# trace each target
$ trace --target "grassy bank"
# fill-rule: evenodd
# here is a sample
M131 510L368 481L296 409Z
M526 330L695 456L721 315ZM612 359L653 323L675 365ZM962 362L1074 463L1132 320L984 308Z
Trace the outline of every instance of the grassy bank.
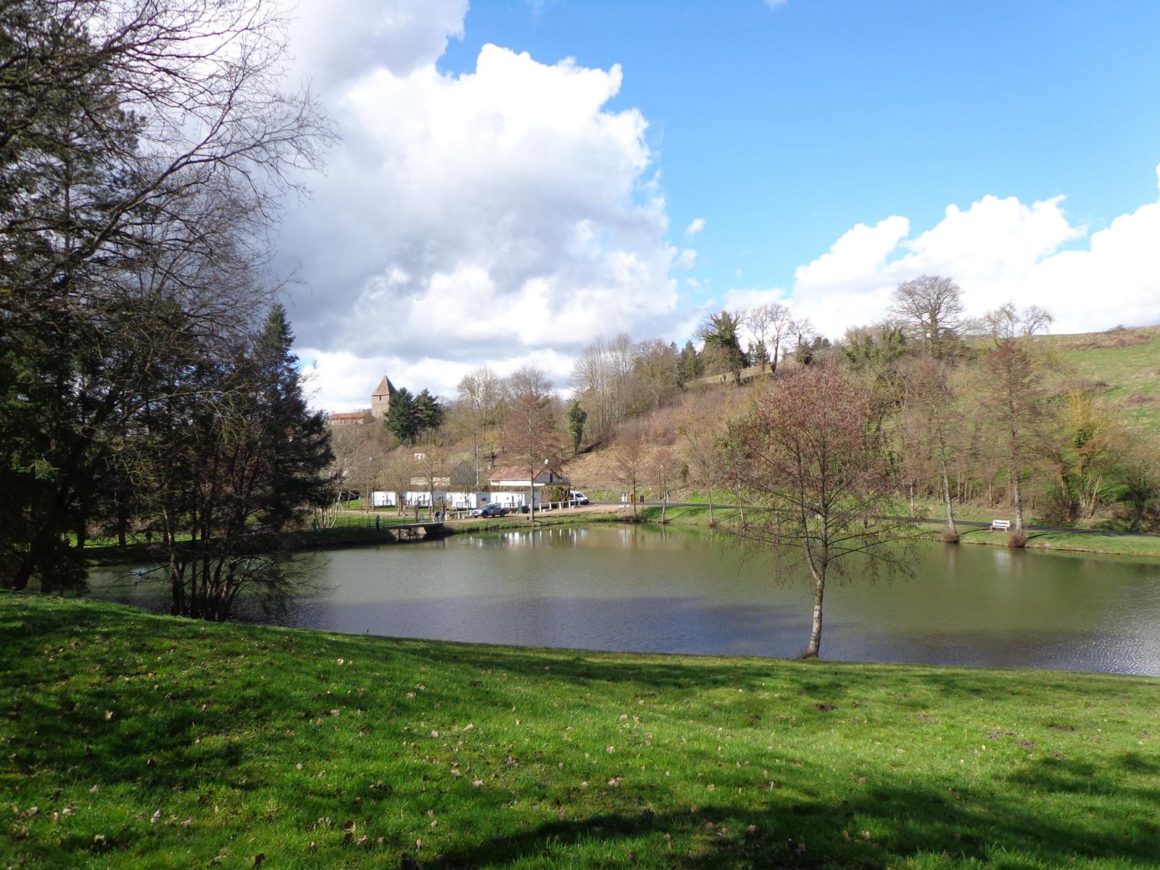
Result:
M1028 531L1027 548L1042 549L1109 555L1160 558L1160 535L1130 534L1092 530L1033 530ZM962 543L1004 547L1008 545L1009 535L1003 532L992 532L981 523L960 521L958 528ZM697 507L670 507L666 512L666 520L670 523L709 526L709 517L707 508ZM932 540L937 540L944 529L944 520L929 520L922 525L923 533ZM650 505L639 509L640 517L647 522L659 522L661 514L660 506ZM726 524L737 520L737 510L717 508L713 514L718 523Z
M1160 686L1157 680L1056 674L515 650L180 621L109 605L0 594L3 683L0 722L0 866L226 866L842 866L1156 866L1160 861L1160 746L1156 723Z

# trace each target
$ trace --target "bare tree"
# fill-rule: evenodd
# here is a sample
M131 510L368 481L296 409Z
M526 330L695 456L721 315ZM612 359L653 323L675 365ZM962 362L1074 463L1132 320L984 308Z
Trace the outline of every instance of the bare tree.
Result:
M636 413L660 409L669 403L678 392L677 353L676 348L657 339L636 344L633 353L631 395L632 393L631 412Z
M678 485L680 478L680 464L677 451L670 444L654 444L649 453L647 460L647 476L652 489L662 506L660 522L665 524L667 508L672 492Z
M750 472L754 442L744 420L735 417L726 420L723 428L716 433L714 438L715 466L719 468L725 481L733 493L735 506L738 512L738 523L741 530L746 527L745 490Z
M962 302L962 291L952 279L939 276L923 275L899 285L894 292L894 298L890 312L905 324L909 333L919 341L929 354L937 358L944 357L952 345L958 340L964 324L964 308Z
M563 439L557 418L557 409L547 376L540 370L532 366L523 366L506 380L508 411L505 422L503 441L505 454L513 459L518 466L528 472L529 490L529 521L535 521L535 479L546 466L550 466L563 452Z
M589 412L588 426L593 440L607 436L615 425L627 418L636 402L637 391L634 386L634 370L637 358L637 350L628 335L622 333L610 341L598 340L587 348L575 364L573 375L573 386Z
M682 456L689 471L690 481L704 488L708 503L710 527L716 525L714 514L714 490L722 481L721 455L717 448L717 429L721 418L715 401L706 402L706 397L711 394L701 393L695 400L686 403L681 419L677 422L677 431L680 439Z
M903 414L903 430L914 434L905 453L910 457L932 461L936 468L946 515L946 527L941 540L950 543L958 542L959 538L955 522L950 480L950 466L955 426L957 422L956 405L960 399L955 393L946 363L933 357L924 357L914 361L906 372Z
M444 439L436 433L431 433L429 437L415 446L412 455L415 478L422 483L428 494L428 517L434 521L437 507L435 496L436 489L448 475L449 452Z
M820 651L824 597L828 581L847 576L854 561L861 576L872 576L879 571L905 571L908 566L901 550L884 545L905 539L910 523L891 519L887 504L893 491L881 439L870 424L871 408L863 389L838 366L823 364L796 371L792 376L768 383L739 427L750 447L746 486L751 497L766 508L737 531L743 539L799 554L812 578L814 598L810 636L802 657L817 657Z
M745 323L757 340L768 352L771 373L776 373L782 340L789 334L793 321L790 310L787 306L779 302L774 302L761 305L747 312L745 316Z
M394 491L396 498L396 511L399 515L406 511L405 494L410 488L410 482L415 473L412 451L407 448L400 446L388 453L380 470L380 479L387 490Z
M626 488L634 520L638 515L637 506L639 499L639 488L648 470L648 439L641 424L637 421L621 427L618 432L616 443L612 450L619 482Z
M503 419L503 384L488 367L485 366L463 377L458 386L458 401L452 409L452 427L459 435L467 438L471 443L474 468L477 486L481 478L481 466L483 457L492 455L498 445L498 435Z
M1050 313L1033 306L1020 313L1010 302L984 317L994 345L982 361L984 380L979 389L981 409L999 433L1010 477L1011 496L1015 519L1011 540L1013 547L1025 544L1025 522L1022 484L1037 435L1041 434L1046 412L1047 393L1044 386L1041 367L1030 340L1034 334L1046 328L1051 321Z

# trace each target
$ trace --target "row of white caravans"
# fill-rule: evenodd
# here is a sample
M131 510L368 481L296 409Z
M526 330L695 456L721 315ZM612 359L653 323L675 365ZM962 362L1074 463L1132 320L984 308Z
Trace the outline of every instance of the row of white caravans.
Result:
M497 491L491 492L431 491L424 490L402 492L402 505L406 508L430 508L433 496L435 505L443 505L452 510L468 510L481 508L489 504L497 504L510 510L518 510L528 504L528 493L516 491ZM392 491L373 491L372 496L372 507L377 508L396 508L400 506L399 493ZM535 492L535 508L541 507L541 492L538 488Z

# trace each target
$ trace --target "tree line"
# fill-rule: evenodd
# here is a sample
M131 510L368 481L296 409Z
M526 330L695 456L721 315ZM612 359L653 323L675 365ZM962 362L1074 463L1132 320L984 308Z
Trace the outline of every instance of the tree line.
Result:
M850 330L833 345L778 302L746 311L710 313L700 329L701 347L632 340L625 334L592 343L576 361L568 402L555 399L544 373L533 368L505 380L485 366L462 379L455 399L445 406L436 399L438 422L412 437L388 420L399 441L467 445L472 473L465 480L481 485L490 466L511 454L514 434L505 422L521 391L513 386L531 371L542 386L539 407L545 433L535 451L552 462L587 449L612 447L624 491L646 490L663 502L665 493L694 486L710 493L722 489L740 498L744 450L727 435L734 417L722 411L722 395L689 389L694 378L712 371L739 385L742 366L775 382L802 368L832 364L847 370L871 399L872 423L884 439L896 487L910 505L937 500L946 516L945 539L956 540L955 505L1008 497L1016 540L1024 531L1029 497L1043 518L1066 526L1114 510L1123 529L1147 529L1157 522L1158 473L1153 459L1114 418L1100 412L1095 388L1061 373L1040 337L1051 324L1049 312L1007 304L979 319L966 318L962 291L950 277L925 275L898 285L886 320Z
M268 271L268 231L298 170L313 167L332 133L307 92L282 89L286 24L265 0L4 0L0 9L0 333L0 582L11 588L59 588L84 576L84 541L92 529L124 539L129 529L148 534L164 567L174 613L222 619L248 585L276 588L283 578L279 559L254 545L254 536L283 528L330 497L326 470L331 458L325 419L305 407L291 348L293 336Z

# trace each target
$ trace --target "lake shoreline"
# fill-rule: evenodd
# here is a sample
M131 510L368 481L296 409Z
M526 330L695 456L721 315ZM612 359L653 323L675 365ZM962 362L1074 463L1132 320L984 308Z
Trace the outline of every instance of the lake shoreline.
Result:
M639 523L660 526L661 506L639 505L635 516L623 508L598 505L537 514L534 524L523 515L485 519L451 519L446 522L447 534L494 532L590 523ZM1160 560L1160 535L1138 534L1092 530L1029 528L1025 549L1097 555L1136 557ZM369 524L363 526L286 532L279 536L279 549L286 551L317 551L412 542L394 540L387 525L377 528ZM156 548L144 543L87 547L85 553L90 565L102 567L144 562L156 555ZM966 521L959 524L960 544L1008 548L1007 533L990 531L985 523ZM712 530L707 506L669 506L665 511L665 525L688 526ZM919 521L925 539L937 541L945 525L943 520L924 519ZM735 509L716 507L714 513L719 526L735 516Z

